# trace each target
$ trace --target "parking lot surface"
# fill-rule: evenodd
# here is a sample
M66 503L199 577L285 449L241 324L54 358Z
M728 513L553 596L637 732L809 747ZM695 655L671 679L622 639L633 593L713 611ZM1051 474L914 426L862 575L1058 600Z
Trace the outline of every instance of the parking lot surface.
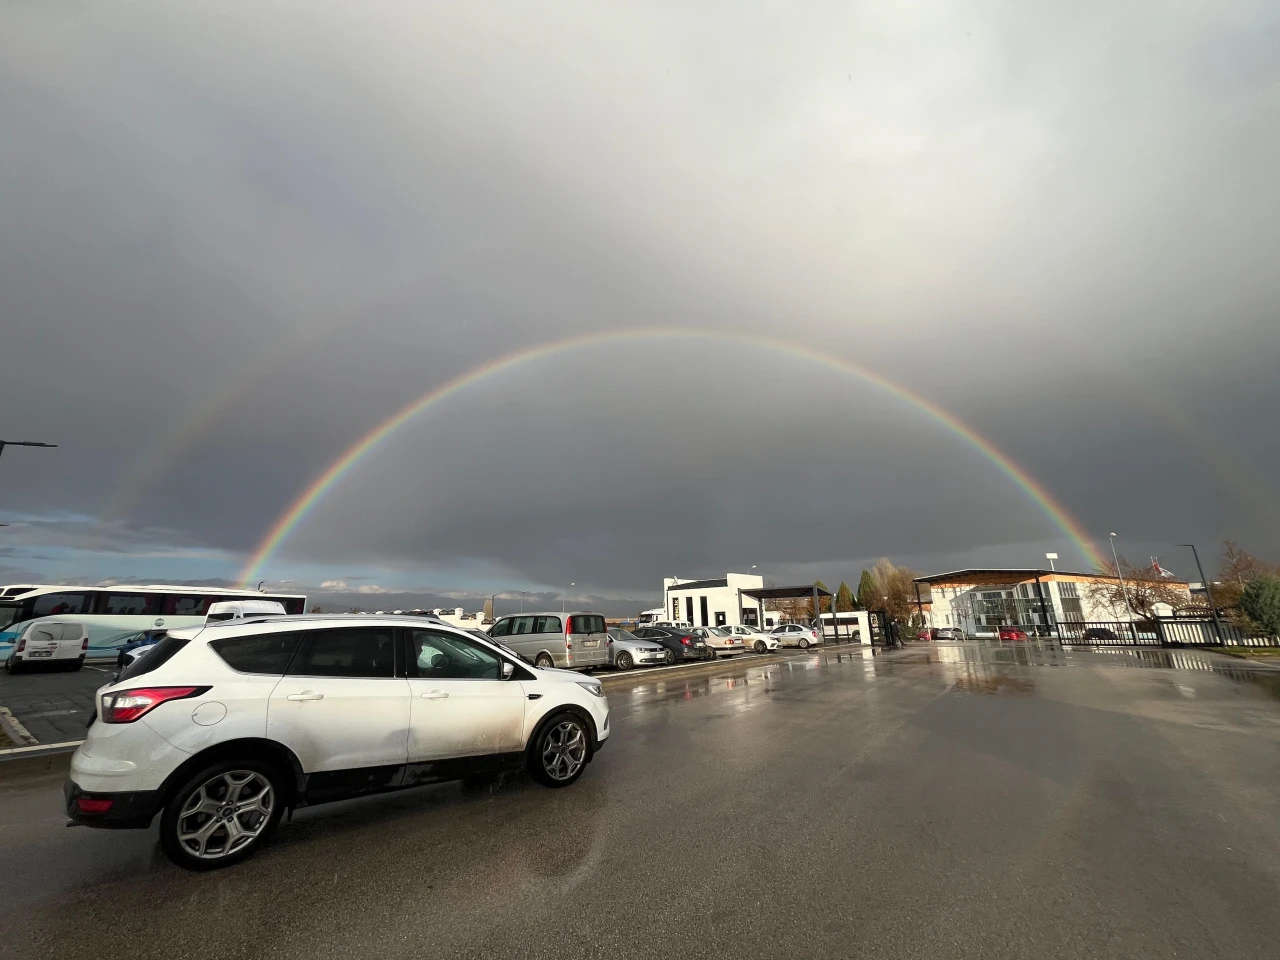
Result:
M1274 958L1280 938L1280 675L1206 655L1142 651L1112 654L921 644L885 655L858 648L822 651L766 665L724 663L707 674L610 685L614 736L576 786L553 792L518 776L479 792L448 785L300 811L258 856L228 871L187 874L164 860L151 833L65 829L57 776L0 781L0 956L173 958L529 957L1119 957Z

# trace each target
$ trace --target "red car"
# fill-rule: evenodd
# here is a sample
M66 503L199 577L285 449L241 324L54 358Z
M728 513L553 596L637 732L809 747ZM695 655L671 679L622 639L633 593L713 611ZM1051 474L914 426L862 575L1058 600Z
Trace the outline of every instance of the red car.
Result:
M1025 641L1030 639L1028 634L1019 628L1011 626L1001 626L999 629L999 641Z

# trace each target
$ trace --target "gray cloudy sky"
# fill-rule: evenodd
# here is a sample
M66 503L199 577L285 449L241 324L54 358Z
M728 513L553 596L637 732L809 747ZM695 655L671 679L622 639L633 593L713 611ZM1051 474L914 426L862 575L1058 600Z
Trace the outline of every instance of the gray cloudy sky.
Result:
M1280 291L1280 7L1270 0L899 3L328 4L255 2L3 4L0 8L0 438L57 441L58 451L5 451L0 477L0 578L231 579L276 517L336 456L402 405L472 368L541 343L603 331L657 327L752 334L859 362L960 416L1041 481L1095 539L1116 529L1133 560L1156 552L1174 572L1191 573L1171 543L1236 537L1258 552L1280 554L1280 432L1275 427ZM1054 548L1074 567L1087 560L1035 504L974 448L901 399L861 380L757 343L648 339L582 347L494 374L434 406L350 471L283 543L262 574L324 593L393 591L434 597L562 590L618 608L656 595L662 576L715 575L756 565L773 580L850 579L879 554L929 570L972 563L1033 565Z

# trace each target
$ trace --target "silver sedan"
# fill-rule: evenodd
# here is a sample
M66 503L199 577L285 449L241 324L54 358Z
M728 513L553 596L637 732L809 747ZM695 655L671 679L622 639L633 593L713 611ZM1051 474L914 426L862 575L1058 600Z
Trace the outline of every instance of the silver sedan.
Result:
M608 630L610 659L611 664L618 670L628 670L635 666L647 666L660 665L666 662L666 651L662 646L639 638L625 630L614 628Z

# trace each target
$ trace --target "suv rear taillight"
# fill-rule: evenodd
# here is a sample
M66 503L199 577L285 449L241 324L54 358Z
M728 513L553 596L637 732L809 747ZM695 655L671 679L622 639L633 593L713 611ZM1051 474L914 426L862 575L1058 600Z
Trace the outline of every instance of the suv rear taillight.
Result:
M689 637L681 637L680 642L684 645L689 645L691 641Z
M23 652L25 648L26 642L25 636L20 638L16 647L14 651L15 654Z
M88 652L89 645L89 641L87 635L82 641L82 651Z
M142 717L158 706L168 701L189 698L201 695L209 690L210 686L175 686L171 687L147 687L109 693L102 696L102 722L116 724L131 723Z
M567 636L573 633L573 620L572 615L566 619L565 624L565 632Z

